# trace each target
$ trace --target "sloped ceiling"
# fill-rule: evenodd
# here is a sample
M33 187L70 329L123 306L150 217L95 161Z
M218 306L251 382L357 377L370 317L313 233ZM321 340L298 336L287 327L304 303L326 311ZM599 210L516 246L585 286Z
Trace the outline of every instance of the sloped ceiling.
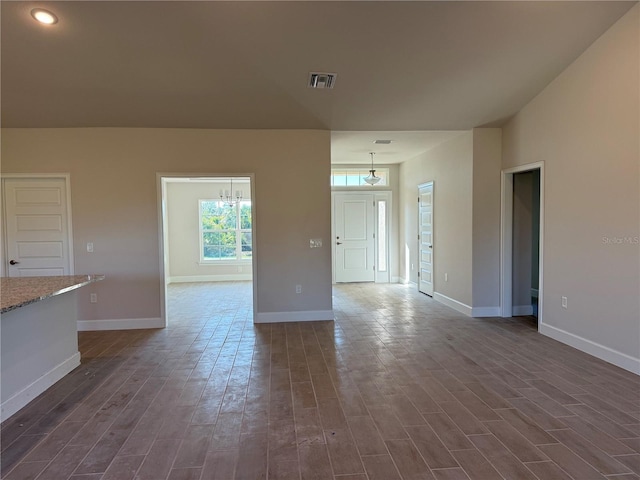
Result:
M94 126L216 128L316 128L336 130L457 130L498 123L516 112L631 7L634 2L215 2L6 2L2 2L2 125L8 127L71 127ZM306 87L308 72L318 70L338 73L335 90L313 90ZM34 22L29 13L34 6L49 8L61 18L57 25L44 27Z
M1 118L3 127L89 127L96 126L206 128L324 129L350 131L461 130L483 125L499 125L529 101L636 2L597 1L541 2L536 1L498 2L341 2L181 2L128 1L6 2L1 3ZM335 71L339 76L334 90L313 90L306 87L309 71ZM35 7L47 8L59 15L59 24L47 27L37 24L28 13Z

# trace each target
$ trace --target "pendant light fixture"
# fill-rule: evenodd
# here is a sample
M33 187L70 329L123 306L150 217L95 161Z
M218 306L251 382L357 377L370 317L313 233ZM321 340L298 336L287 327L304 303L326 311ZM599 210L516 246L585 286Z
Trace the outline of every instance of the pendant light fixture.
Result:
M372 185L372 186L377 184L381 179L381 178L375 175L374 162L374 157L375 153L374 152L370 152L371 158L371 169L368 171L370 172L368 176L364 178L364 180L367 184Z
M233 185L233 178L230 178L230 190L220 190L220 200L225 206L230 207L234 206L242 201L242 190L235 190L235 196L234 198Z

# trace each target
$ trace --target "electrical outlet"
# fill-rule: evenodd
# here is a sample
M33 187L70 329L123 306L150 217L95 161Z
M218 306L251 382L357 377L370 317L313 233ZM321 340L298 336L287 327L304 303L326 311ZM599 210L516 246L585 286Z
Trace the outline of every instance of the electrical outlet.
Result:
M414 269L414 265L412 262L411 267L412 272Z
M568 301L566 296L562 296L561 299L561 303L563 308L567 309Z
M86 246L87 252L92 253L94 252L94 244L92 242L88 242Z
M90 303L97 303L98 299L97 298L97 293L91 293L90 296Z
M448 282L448 273L446 273L445 272L444 277L445 282Z
M296 294L301 294L302 290L302 286L300 285L296 285L295 288Z

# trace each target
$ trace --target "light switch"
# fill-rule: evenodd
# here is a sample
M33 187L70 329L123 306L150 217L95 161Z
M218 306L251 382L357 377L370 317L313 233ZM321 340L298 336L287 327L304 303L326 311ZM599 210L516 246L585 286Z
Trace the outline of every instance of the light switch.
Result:
M94 244L92 242L88 242L86 248L87 248L87 252L92 253L94 252Z
M315 239L310 239L310 248L318 248L322 247L322 240L321 238L317 238Z

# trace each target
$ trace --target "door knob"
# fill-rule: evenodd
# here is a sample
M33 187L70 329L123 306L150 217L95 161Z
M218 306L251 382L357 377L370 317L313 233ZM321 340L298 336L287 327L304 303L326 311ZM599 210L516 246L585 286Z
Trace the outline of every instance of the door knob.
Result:
M14 260L10 260L10 265L14 265L19 264L19 262Z
M340 245L343 243L341 242L336 242L336 245Z

